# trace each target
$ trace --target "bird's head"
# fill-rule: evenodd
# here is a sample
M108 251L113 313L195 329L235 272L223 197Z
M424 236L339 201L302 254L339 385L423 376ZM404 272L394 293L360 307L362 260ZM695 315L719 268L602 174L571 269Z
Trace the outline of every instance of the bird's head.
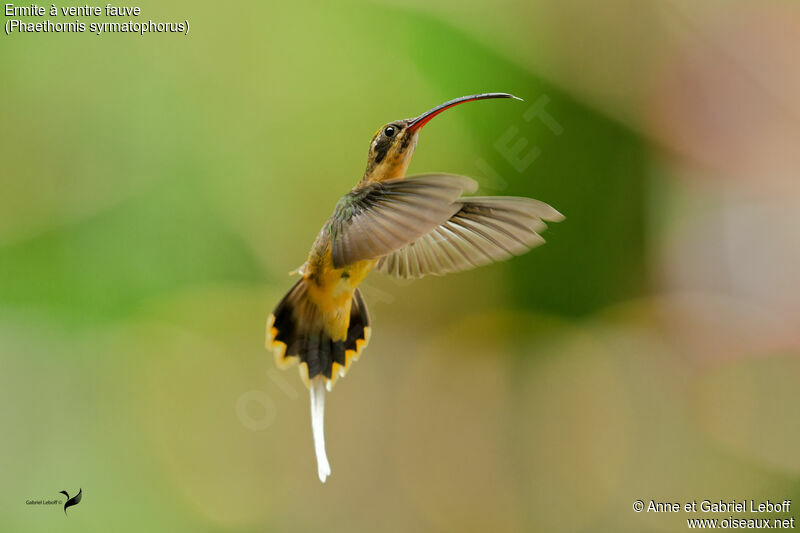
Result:
M507 93L486 93L474 95L465 96L448 101L414 118L395 121L382 126L373 137L370 146L367 165L363 181L381 181L404 176L416 146L419 133L424 125L443 111L462 103L486 99L503 98L519 98Z

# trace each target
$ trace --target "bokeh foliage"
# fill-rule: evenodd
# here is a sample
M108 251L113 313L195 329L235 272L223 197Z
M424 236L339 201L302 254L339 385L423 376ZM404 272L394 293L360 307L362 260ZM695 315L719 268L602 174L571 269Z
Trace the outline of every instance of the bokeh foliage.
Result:
M724 180L692 183L685 176L713 174L704 166L665 150L646 126L657 103L628 98L630 79L647 88L655 73L620 68L607 53L617 34L628 35L630 18L598 19L588 26L610 41L581 56L581 3L503 1L502 5L408 2L280 3L143 2L143 18L191 21L190 35L13 35L0 37L0 327L0 418L6 431L0 447L0 528L4 531L360 531L668 531L684 529L683 517L633 514L632 500L797 498L800 434L792 409L798 404L796 313L776 306L754 281L757 306L704 255L725 248L705 220L726 197L753 194ZM370 135L386 121L413 116L451 97L486 91L512 91L526 102L496 101L460 106L425 127L410 172L449 171L476 177L484 194L524 195L547 201L567 216L544 234L549 243L520 258L467 273L404 284L372 276L363 287L375 324L374 340L362 359L329 397L327 431L333 475L324 487L316 479L305 393L294 371L278 373L263 346L264 318L293 281L286 273L302 263L316 233L337 201L362 174ZM85 500L65 518L59 509L26 507L25 501L80 488ZM613 1L607 9L654 26L653 36L662 36L671 18ZM503 150L515 143L539 155L520 171ZM660 65L654 41L621 47ZM525 114L540 101L561 130ZM796 257L779 248L788 265Z

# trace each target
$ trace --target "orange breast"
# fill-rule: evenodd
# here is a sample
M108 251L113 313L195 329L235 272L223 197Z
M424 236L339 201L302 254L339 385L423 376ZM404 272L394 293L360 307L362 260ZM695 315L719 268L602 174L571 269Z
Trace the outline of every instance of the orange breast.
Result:
M311 300L317 307L324 318L326 330L334 340L344 340L347 335L352 298L356 289L374 266L376 261L372 260L362 261L341 269L333 269L331 260L321 262L319 270L305 275L314 278L308 285L308 293Z

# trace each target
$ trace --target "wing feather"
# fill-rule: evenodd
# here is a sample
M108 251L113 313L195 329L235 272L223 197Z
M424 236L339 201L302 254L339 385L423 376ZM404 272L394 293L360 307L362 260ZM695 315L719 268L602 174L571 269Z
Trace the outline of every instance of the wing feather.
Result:
M459 199L458 208L452 216L412 242L380 258L376 265L377 269L398 278L418 278L430 274L439 275L466 270L519 255L545 242L540 234L546 227L545 221L556 222L563 220L563 216L551 206L533 199L517 197L473 197Z
M331 222L331 250L334 267L339 268L359 261L379 258L404 247L427 234L454 215L462 207L458 200L464 192L474 191L477 186L474 180L461 176L442 174L428 174L402 179L395 179L377 183L370 183L352 190L338 205ZM431 256L427 261L419 257L420 267L426 270L444 267Z

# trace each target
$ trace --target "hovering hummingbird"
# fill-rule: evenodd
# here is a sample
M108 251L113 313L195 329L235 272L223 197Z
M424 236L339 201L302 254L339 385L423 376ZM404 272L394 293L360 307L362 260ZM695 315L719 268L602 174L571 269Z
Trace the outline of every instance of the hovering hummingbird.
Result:
M543 221L558 222L564 217L546 203L523 197L463 197L463 193L474 193L478 184L470 178L449 174L426 174L404 178L422 127L441 112L462 103L495 98L518 98L508 93L487 93L461 97L444 103L415 118L390 122L379 129L371 140L365 173L357 185L338 202L332 215L319 233L304 264L295 271L301 276L267 319L266 347L273 350L277 366L282 367L299 362L300 376L310 391L311 417L319 479L324 483L331 471L325 449L323 425L325 392L331 390L338 377L344 376L369 342L371 330L367 308L357 287L372 269L404 279L462 271L521 254L545 241L539 233L547 227Z

